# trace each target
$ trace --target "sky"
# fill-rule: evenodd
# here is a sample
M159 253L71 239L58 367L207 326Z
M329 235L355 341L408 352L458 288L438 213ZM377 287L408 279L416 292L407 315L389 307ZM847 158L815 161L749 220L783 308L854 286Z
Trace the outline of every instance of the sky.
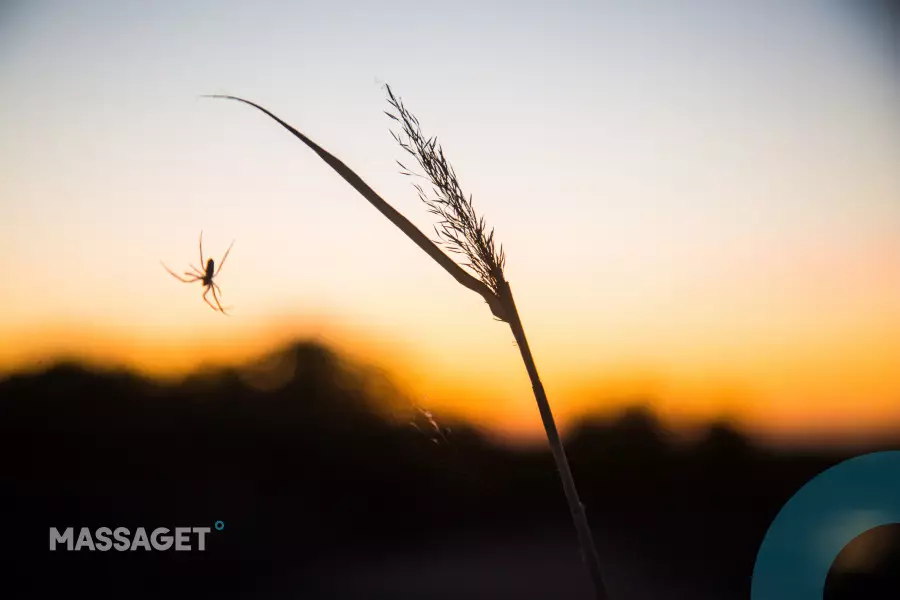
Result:
M711 418L734 419L760 435L857 437L900 426L900 134L900 73L885 25L830 2L428 2L39 2L4 3L0 22L0 374L69 356L171 376L207 364L240 362L296 337L313 337L387 370L420 402L515 440L540 435L540 420L513 337L474 293L459 286L301 143L251 107L199 95L234 94L264 105L337 156L428 234L431 218L394 162L404 154L391 138L383 84L388 82L443 149L508 255L506 272L554 410L563 425L637 401L646 403L675 425ZM232 318L208 310L199 285L185 286L164 273L160 260L177 270L197 261L200 230L207 255L218 259L234 239L234 247L218 279Z

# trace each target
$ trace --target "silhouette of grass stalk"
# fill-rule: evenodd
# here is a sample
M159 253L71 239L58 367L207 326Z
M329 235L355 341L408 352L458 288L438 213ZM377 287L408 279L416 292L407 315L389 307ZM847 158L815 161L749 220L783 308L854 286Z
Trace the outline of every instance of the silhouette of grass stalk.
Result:
M452 253L462 256L468 271L455 262L408 220L385 201L352 170L309 138L266 109L248 100L228 95L209 95L205 97L232 99L254 107L276 121L315 152L365 198L461 284L482 296L496 319L509 324L529 376L552 454L556 464L578 536L582 558L590 574L597 600L606 600L607 596L596 549L583 505L580 500L561 439L518 312L510 286L504 276L505 257L502 248L496 247L493 228L488 232L484 219L475 212L471 194L467 199L436 137L426 138L422 133L419 122L386 84L389 104L398 114L384 113L402 126L402 133L390 132L404 150L414 157L430 182L434 196L428 196L422 186L414 183L420 198L440 220L435 226L438 242ZM407 168L398 161L404 175L422 177Z

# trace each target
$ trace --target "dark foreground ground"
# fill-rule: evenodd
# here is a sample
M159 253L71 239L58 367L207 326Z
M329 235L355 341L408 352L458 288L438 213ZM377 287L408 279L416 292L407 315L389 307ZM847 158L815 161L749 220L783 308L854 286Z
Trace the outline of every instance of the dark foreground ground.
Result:
M96 597L100 598L589 598L590 587L551 458L546 451L516 452L491 445L473 432L459 426L437 434L425 417L386 419L383 406L403 407L387 382L315 345L300 344L251 369L199 375L177 385L160 385L123 373L94 373L69 364L0 381L0 598ZM851 455L833 451L786 453L755 447L736 431L716 424L695 444L675 444L649 413L634 409L609 422L587 423L566 447L593 527L612 600L655 598L749 598L750 576L761 540L780 507L810 478ZM225 527L208 535L206 551L49 552L49 527L63 528L212 526L219 519ZM856 560L832 569L826 589L828 600L900 598L900 526L890 526L854 541Z

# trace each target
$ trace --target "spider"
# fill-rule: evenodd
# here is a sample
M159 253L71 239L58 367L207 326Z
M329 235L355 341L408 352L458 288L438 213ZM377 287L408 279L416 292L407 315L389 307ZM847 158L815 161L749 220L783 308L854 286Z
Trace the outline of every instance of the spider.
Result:
M185 272L186 278L178 275L168 268L165 264L161 262L166 271L174 277L179 280L186 283L192 283L199 280L206 289L202 296L204 301L215 311L220 312L226 316L230 316L222 306L218 297L221 293L221 289L212 279L218 275L235 241L232 242L219 264L218 269L215 269L215 261L210 257L206 262L205 272L190 264L194 272ZM202 247L202 232L201 230L199 243L200 253L200 264L203 265L204 261ZM212 304L206 296L211 290L216 304Z

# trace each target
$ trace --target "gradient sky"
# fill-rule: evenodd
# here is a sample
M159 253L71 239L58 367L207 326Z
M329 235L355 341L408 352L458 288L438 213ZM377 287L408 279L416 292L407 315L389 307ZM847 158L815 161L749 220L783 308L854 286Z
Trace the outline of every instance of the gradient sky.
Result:
M430 134L437 134L458 175L506 248L510 281L550 398L562 422L642 397L674 421L724 416L770 434L797 436L825 432L853 436L900 423L900 79L885 31L828 2L460 2L97 2L15 2L0 11L0 372L65 354L121 363L159 374L181 372L206 362L243 360L295 335L314 335L389 369L426 405L461 415L504 434L528 436L541 424L524 370L507 326L494 322L480 297L458 285L297 140L250 107L197 95L231 93L264 105L334 153L427 233L432 220L393 161L404 156L390 136L382 83L389 82ZM237 239L219 282L235 315L228 320L203 305L200 288L181 285L162 271L159 260L179 269L196 260L199 230L215 259Z

